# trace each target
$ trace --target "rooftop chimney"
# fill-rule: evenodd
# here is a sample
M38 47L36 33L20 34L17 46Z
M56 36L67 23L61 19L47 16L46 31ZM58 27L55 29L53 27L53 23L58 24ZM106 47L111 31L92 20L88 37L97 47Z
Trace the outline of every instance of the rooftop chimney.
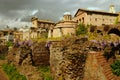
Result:
M109 12L114 13L115 13L115 10L114 5L110 5L109 10Z

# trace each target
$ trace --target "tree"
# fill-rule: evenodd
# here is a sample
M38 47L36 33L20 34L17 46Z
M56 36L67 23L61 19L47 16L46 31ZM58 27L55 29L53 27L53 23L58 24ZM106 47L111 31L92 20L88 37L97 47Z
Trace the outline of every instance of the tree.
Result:
M87 27L83 24L79 24L77 29L76 32L77 37L79 35L86 34L87 32Z

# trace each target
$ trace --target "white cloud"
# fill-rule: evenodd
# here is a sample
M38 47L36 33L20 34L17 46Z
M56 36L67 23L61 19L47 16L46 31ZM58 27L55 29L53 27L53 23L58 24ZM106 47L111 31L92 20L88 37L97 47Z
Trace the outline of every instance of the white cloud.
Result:
M96 7L89 7L86 9L91 10L102 10L100 8Z
M119 12L120 12L120 4L119 6L120 0L28 0L30 1L26 0L0 0L0 23L1 21L0 25L7 25L9 22L9 25L13 26L15 25L16 27L18 22L19 23L24 24L21 22L25 22L27 23L28 19L30 22L30 18L33 16L36 16L41 19L45 19L52 20L56 22L58 21L60 16L63 16L63 13L67 11L68 12L70 12L73 16L79 8L86 8L94 10L103 10L107 11L109 10L109 6L110 4L114 4L115 6L116 11ZM14 23L14 25L11 24Z
M68 14L72 14L69 12L65 12L64 15Z
M33 10L32 15L34 15L38 12L40 11L38 10Z

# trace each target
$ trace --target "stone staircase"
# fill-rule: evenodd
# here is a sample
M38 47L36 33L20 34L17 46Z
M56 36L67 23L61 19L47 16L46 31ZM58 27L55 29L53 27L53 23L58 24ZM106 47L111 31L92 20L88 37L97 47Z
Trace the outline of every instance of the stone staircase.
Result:
M108 63L102 54L103 53L98 52L100 53L97 53L95 54L97 61L102 68L103 70L103 72L107 80L120 80L120 79L119 79L114 75L113 74L109 64Z

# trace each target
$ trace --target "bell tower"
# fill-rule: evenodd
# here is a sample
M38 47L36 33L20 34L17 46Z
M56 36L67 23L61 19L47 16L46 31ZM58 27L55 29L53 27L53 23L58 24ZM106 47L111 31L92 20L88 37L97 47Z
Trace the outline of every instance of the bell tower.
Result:
M67 12L67 14L66 12L63 16L63 21L68 21L72 20L72 15L71 14Z
M115 6L114 5L110 5L109 10L110 13L115 13Z

